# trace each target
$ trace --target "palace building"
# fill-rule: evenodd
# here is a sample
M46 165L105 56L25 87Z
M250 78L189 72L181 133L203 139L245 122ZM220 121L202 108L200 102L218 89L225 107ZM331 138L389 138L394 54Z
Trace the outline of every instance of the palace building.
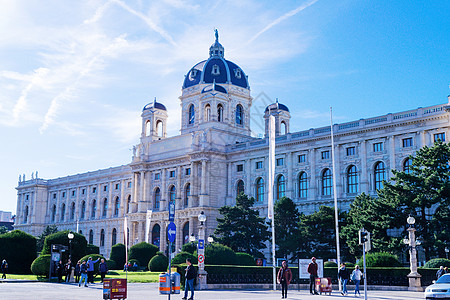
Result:
M108 257L112 245L123 242L123 218L127 215L130 245L146 240L160 247L161 252L167 250L168 207L171 202L176 203L175 223L177 227L175 250L179 251L184 243L189 242L189 235L198 233L199 222L197 216L203 211L206 216L206 236L213 234L217 225L218 209L225 205L233 205L237 195L242 192L254 197L261 216L267 215L268 148L268 116L275 115L276 131L276 161L274 198L289 197L297 204L300 211L307 214L316 211L320 205L333 206L330 126L290 133L290 115L288 107L278 102L271 104L260 117L265 123L266 137L252 137L250 128L252 101L248 77L238 65L225 59L225 48L216 40L209 50L209 58L193 66L185 77L180 98L182 110L180 135L170 137L166 134L168 113L165 106L156 100L144 106L141 116L142 126L140 141L134 146L131 162L121 166L53 179L43 179L34 174L31 179L20 178L18 184L16 228L37 236L49 225L56 225L60 230L69 229L82 233L90 243L100 247L100 253ZM446 141L450 130L448 103L421 108L333 125L335 144L338 206L346 211L354 197L363 192L374 196L384 179L389 179L392 169L408 170L410 161L407 157L423 146L432 144L438 139Z

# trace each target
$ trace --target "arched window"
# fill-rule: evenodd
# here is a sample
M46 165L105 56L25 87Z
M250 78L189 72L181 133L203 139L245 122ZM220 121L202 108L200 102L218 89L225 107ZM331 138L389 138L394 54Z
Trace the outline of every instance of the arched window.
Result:
M115 246L113 245L117 244L117 232L116 228L113 228L112 232L111 245L111 246Z
M257 179L256 184L256 201L261 203L264 202L264 181L261 177Z
M347 193L352 194L356 194L358 191L358 177L357 170L356 166L352 165L348 167L347 174Z
M322 195L325 196L330 196L332 192L332 174L330 169L325 169L322 174Z
M154 203L153 207L155 211L158 211L160 207L161 194L160 191L159 187L157 187L154 192Z
M239 194L244 193L244 182L241 180L239 180L237 184L237 188L236 189L237 195L241 195Z
M119 214L120 202L119 197L117 197L115 198L114 211L114 216L116 216L116 218Z
M107 214L108 206L108 201L106 197L103 202L103 206L102 217L105 218L106 218Z
M383 180L385 180L385 166L383 162L377 162L374 169L374 176L375 180L374 181L376 190L381 189L383 186Z
M218 122L223 122L223 107L220 103L217 107Z
M299 190L298 194L299 198L307 198L308 184L307 173L305 172L301 172L298 179L298 184Z
M240 104L236 106L236 124L241 125L243 125L244 120L243 119L244 117L243 108Z
M27 223L28 221L28 216L29 210L28 206L25 206L24 213L24 219L23 223Z
M188 124L194 124L195 120L195 109L193 104L192 103L189 107L188 112Z
M129 213L130 211L131 197L131 195L128 195L127 202L127 208L126 213Z
M189 222L186 222L183 227L183 232L182 230L183 236L183 244L189 243Z
M147 121L145 125L145 135L148 136L150 135L151 129L151 122L149 121Z
M89 235L88 242L89 244L93 244L93 241L94 233L92 229L89 231Z
M160 120L159 119L156 123L156 132L158 136L162 137L163 135L163 122Z
M159 224L155 224L153 227L152 232L152 244L158 246L159 248L160 244L160 226Z
M64 221L65 215L65 209L66 207L64 203L61 205L61 213L60 220L63 221Z
M280 130L280 134L285 135L283 134L287 134L287 126L285 122L283 122L285 121L281 122Z
M174 203L176 198L176 190L175 186L172 185L169 189L169 201Z
M410 171L411 160L412 159L408 158L403 162L403 170L405 173L410 174L411 170Z
M205 107L205 114L204 119L206 122L210 121L211 113L211 108L209 104L208 103Z
M104 229L101 229L100 238L100 247L104 247L105 243L105 233Z
M94 199L91 206L91 218L95 218L97 206L96 208L96 200Z
M189 206L189 202L190 190L190 184L188 183L185 187L184 202L184 206L187 207Z
M53 205L52 210L51 221L54 222L55 222L56 218L56 205Z
M81 208L81 217L79 218L83 219L85 218L86 206L86 202L84 201L82 201Z
M280 199L285 196L286 186L285 179L284 175L280 175L277 177L276 184L276 199Z
M75 202L72 202L70 212L70 220L74 220L75 216Z

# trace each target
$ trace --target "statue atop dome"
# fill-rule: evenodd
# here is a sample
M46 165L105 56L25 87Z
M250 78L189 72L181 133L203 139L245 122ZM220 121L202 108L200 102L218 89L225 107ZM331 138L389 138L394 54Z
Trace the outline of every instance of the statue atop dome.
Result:
M218 29L216 29L218 28L214 29L215 33L215 40L217 44L219 41L218 42L219 38Z

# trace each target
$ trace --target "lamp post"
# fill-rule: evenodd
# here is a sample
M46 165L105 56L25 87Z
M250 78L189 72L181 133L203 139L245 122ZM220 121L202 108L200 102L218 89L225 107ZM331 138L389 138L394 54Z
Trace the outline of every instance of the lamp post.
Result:
M407 276L409 280L409 286L408 290L413 291L423 291L421 284L421 275L417 271L417 254L415 233L416 229L414 227L415 221L414 217L410 216L407 219L408 226L409 225L407 230L409 235L409 239L404 241L405 243L408 242L410 255L410 268L411 272Z
M197 249L198 257L198 264L199 272L198 270L199 282L199 289L206 289L207 279L207 273L204 268L205 254L205 226L204 222L206 222L206 216L203 211L198 215L198 219L200 223L199 225L198 246L198 251Z
M449 250L448 246L447 248L446 246L444 250L446 254L446 259L448 259L450 250Z
M69 282L75 282L74 271L74 267L72 265L72 258L71 254L72 246L71 246L74 235L72 231L71 230L68 234L69 244L69 258L71 263L70 268L71 275L70 273L70 278Z

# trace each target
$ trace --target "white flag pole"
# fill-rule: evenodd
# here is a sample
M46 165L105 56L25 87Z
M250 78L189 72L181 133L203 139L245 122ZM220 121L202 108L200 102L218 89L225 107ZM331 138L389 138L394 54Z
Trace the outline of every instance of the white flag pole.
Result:
M126 267L125 269L126 271L126 278L127 280L128 264L128 229L127 222L127 218L125 215L124 220L124 235L125 253L126 262L125 260Z
M336 246L337 258L338 270L340 267L341 260L340 256L340 252L339 229L339 222L337 197L336 176L335 156L334 137L333 125L332 116L332 107L330 107L330 115L331 137L331 151L332 155L333 183L334 207L335 205L335 219L336 241ZM342 289L342 286L340 280L338 280L339 284L339 290L341 293Z
M274 183L275 159L275 120L274 116L270 115L269 118L269 164L268 197L268 218L271 219L272 239L272 254L273 276L273 290L276 290L276 259L275 236L274 213L273 189Z

